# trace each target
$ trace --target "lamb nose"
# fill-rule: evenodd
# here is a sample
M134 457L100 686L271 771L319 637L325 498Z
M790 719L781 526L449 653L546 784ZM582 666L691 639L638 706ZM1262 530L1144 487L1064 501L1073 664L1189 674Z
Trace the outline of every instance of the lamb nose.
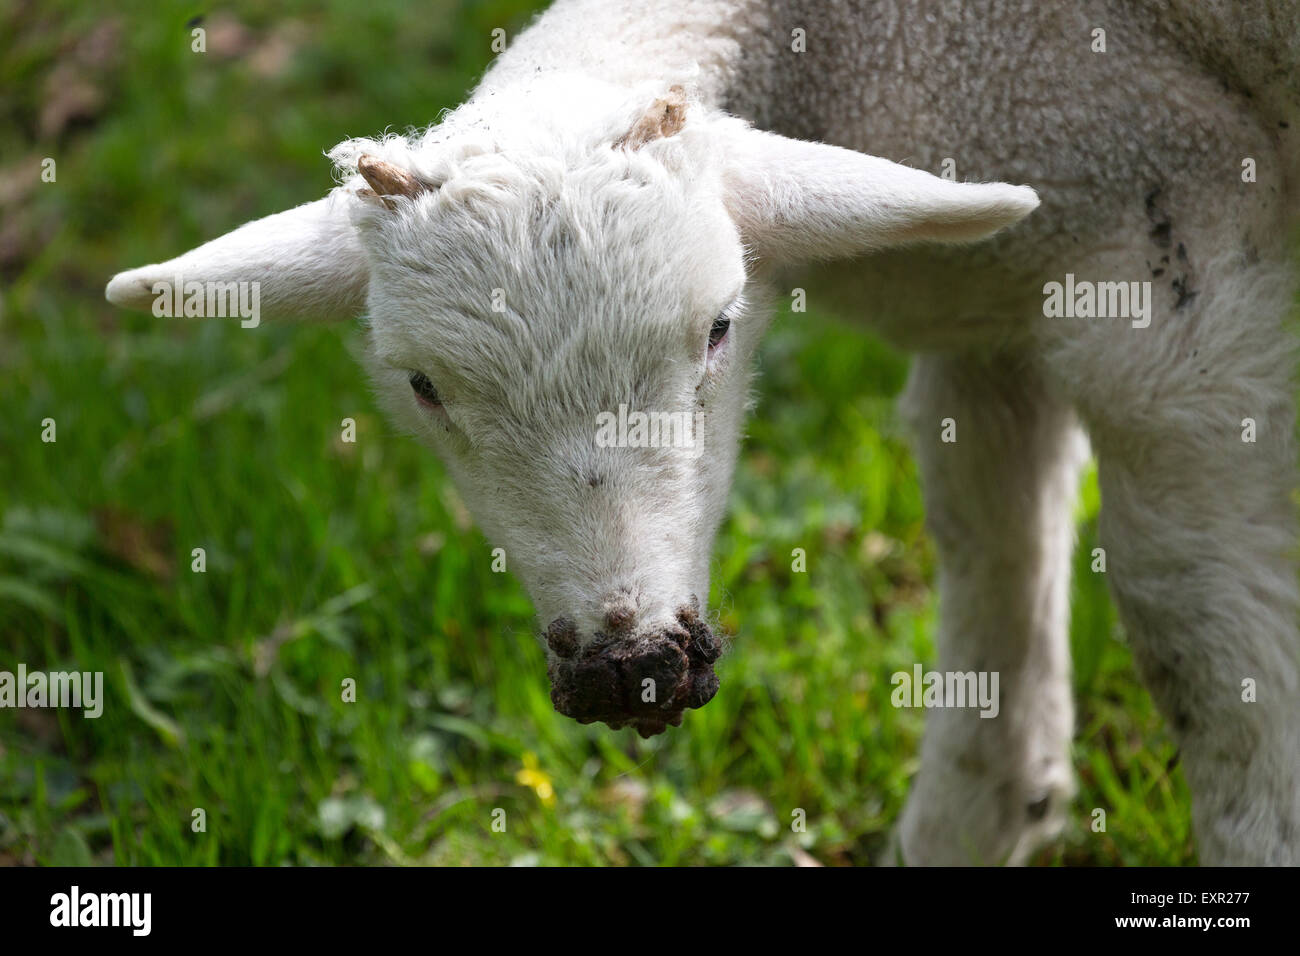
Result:
M577 631L576 626L571 620L564 618L558 618L549 625L545 635L546 642L553 653L562 658L570 658L577 652Z
M676 644L668 640L661 639L652 642L640 649L636 655L628 659L623 669L626 685L624 689L632 709L637 709L645 704L663 703L672 699L677 687L689 665L686 656Z
M605 623L609 630L615 633L621 633L631 628L635 618L635 612L631 607L625 604L618 604L607 610L604 616Z

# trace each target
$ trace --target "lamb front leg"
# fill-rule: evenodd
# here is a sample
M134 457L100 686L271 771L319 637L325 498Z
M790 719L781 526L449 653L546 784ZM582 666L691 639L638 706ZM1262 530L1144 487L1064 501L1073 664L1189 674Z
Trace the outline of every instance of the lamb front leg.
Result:
M902 408L914 432L927 509L927 525L939 549L940 616L937 671L998 672L1000 696L997 716L983 718L978 707L936 709L928 713L920 767L896 835L902 861L912 865L1019 864L1038 844L1058 833L1074 786L1069 754L1073 723L1068 640L1070 563L1074 537L1073 504L1087 448L1070 410L1048 398L1032 365L1014 357L923 356L916 360Z
M1131 341L1108 341L1100 331L1061 359L1091 377L1077 402L1097 449L1102 504L1099 531L1109 559L1108 578L1138 670L1180 748L1182 770L1191 792L1199 861L1211 865L1300 865L1300 633L1297 629L1296 522L1294 490L1297 486L1292 332L1287 321L1294 299L1290 265L1265 262L1246 268L1229 259L1200 270L1196 297L1178 311L1156 312L1138 358L1150 362L1146 374L1135 374L1122 360L1135 351ZM1094 367L1079 359L1095 354Z

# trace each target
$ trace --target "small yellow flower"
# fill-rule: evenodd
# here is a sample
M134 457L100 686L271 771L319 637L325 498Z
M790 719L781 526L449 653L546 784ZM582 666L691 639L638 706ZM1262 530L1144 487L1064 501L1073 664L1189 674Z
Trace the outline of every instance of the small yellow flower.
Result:
M534 791L541 802L548 807L553 806L555 802L555 793L550 777L543 771L539 767L536 755L531 752L525 752L523 756L523 767L516 772L515 779L518 784L528 787Z

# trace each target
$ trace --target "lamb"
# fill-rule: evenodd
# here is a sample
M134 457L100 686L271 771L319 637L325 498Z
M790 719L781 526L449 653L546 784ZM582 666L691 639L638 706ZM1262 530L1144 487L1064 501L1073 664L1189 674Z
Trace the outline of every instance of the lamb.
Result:
M901 411L914 432L931 533L941 554L939 670L999 675L1000 708L991 720L971 708L939 708L928 719L918 775L897 828L898 855L909 864L1019 863L1060 829L1072 795L1068 624L1073 495L1090 443L1098 459L1107 575L1140 671L1181 747L1201 861L1216 864L1300 863L1300 641L1296 626L1292 342L1284 327L1295 289L1287 236L1300 211L1300 6L1289 0L970 1L960 5L794 0L559 0L500 55L467 102L422 134L345 141L331 152L343 182L327 198L250 223L173 260L116 275L106 293L115 304L144 309L179 282L256 282L266 318L342 319L369 315L369 372L392 417L439 453L485 533L507 551L542 620L556 707L573 717L657 734L714 695L720 644L707 623L709 560L734 468L752 356L779 296L795 285L916 353ZM621 409L692 415L694 447L594 440L598 421ZM1044 307L1069 283L1137 283L1146 315L1132 319Z

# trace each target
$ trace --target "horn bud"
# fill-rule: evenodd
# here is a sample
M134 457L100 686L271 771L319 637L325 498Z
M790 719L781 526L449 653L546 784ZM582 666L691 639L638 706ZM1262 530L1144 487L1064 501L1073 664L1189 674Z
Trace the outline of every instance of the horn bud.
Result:
M637 150L651 141L672 136L681 130L685 121L686 104L685 89L680 85L673 85L666 96L656 100L649 109L632 127L627 133L613 144L614 148Z
M390 197L404 197L413 199L425 191L425 187L407 171L369 154L364 154L357 160L357 170L373 191L389 209L396 208Z

